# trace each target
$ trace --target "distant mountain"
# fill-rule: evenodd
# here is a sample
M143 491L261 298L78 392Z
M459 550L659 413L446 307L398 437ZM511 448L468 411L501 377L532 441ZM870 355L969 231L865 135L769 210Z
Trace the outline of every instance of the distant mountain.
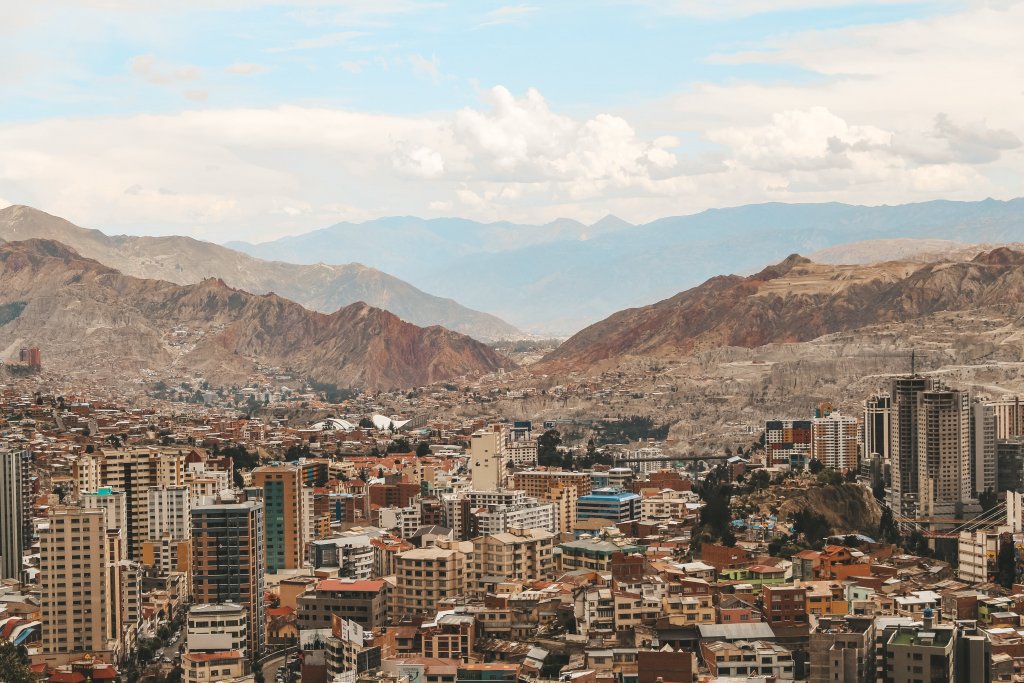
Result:
M238 246L253 254L277 254L276 258L306 263L328 253L335 260L356 260L384 270L438 295L457 297L463 304L492 312L526 331L543 334L570 334L619 310L660 300L722 272L750 273L791 253L809 253L850 242L880 239L921 238L992 243L1024 241L1024 198L1008 201L953 202L941 201L895 206L866 207L835 203L815 204L763 204L705 211L695 215L665 218L635 228L611 217L587 228L587 233L548 228L550 239L537 237L547 226L485 225L459 219L386 218L357 225L344 224L262 245Z
M1024 311L1024 252L1001 248L980 254L971 261L925 263L896 261L869 265L840 266L817 264L795 255L750 277L720 276L653 305L621 311L579 332L532 367L537 372L593 371L611 367L631 357L678 358L725 346L752 348L778 342L785 343L809 341L830 333L851 331L873 325L904 322L942 311L966 311L990 305Z
M390 311L404 320L421 326L440 325L484 341L521 338L523 333L495 316L466 308L452 299L432 296L393 276L359 264L335 265L299 265L277 261L266 261L214 244L185 237L147 237L109 236L99 231L81 228L63 219L29 207L13 206L0 210L0 238L11 241L32 238L51 239L70 246L81 254L132 276L165 280L179 284L193 284L210 277L221 278L230 286L258 294L273 292L326 314L359 301Z
M185 286L164 281L131 277L79 254L67 246L51 240L34 239L0 244L0 313L0 359L8 359L22 344L41 347L45 366L61 369L80 377L134 380L152 371L157 376L186 376L198 371L210 378L234 381L247 378L256 364L290 368L304 376L345 387L386 388L412 387L465 375L476 376L512 365L480 342L440 327L421 328L363 303L352 304L329 315L311 311L276 294L255 295L229 287L216 278Z

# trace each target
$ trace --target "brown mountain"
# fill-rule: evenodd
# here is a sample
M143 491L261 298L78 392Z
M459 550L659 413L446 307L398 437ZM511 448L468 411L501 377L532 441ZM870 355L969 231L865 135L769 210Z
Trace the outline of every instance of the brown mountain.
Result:
M795 255L750 277L721 276L653 305L621 311L579 332L534 366L536 372L587 371L611 367L629 357L674 358L726 346L753 348L771 343L808 341L831 333L855 330L871 325L909 321L943 311L965 311L987 306L1024 307L1024 252L1001 247L981 254L969 261L879 263L871 265L821 265Z
M440 325L484 341L525 337L523 333L495 316L467 308L450 299L434 296L384 272L355 263L340 265L301 265L259 259L216 244L179 236L157 237L109 236L99 231L81 228L66 220L30 207L16 205L0 210L0 239L11 241L38 238L55 240L71 247L82 255L135 277L164 280L179 284L193 284L211 277L223 279L230 286L259 294L274 292L310 308L327 313L359 301L391 312L403 319L421 326Z
M480 342L438 326L420 328L385 311L357 302L330 314L313 312L276 294L256 295L234 289L216 278L185 286L163 281L131 277L83 256L63 243L36 239L0 244L0 358L8 360L20 345L37 345L43 350L44 365L89 377L131 380L200 372L217 379L246 378L256 364L289 368L306 377L343 386L382 388L415 386L465 375L475 376L511 365Z

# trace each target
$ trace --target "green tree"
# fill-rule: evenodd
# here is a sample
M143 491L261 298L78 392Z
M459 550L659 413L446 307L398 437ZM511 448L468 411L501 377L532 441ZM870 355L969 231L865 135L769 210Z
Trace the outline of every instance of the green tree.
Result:
M538 463L540 466L555 467L560 467L562 464L562 458L558 452L558 448L562 442L560 433L556 430L552 429L543 433L538 439Z
M825 467L822 462L813 457L808 463L808 471L812 474L816 475L821 472Z
M417 457L424 457L429 456L431 452L429 444L425 441L422 441L417 445L416 452Z
M987 489L978 495L979 504L981 505L983 512L987 512L995 507L998 501L998 494L990 488L985 488Z
M1012 535L1005 533L1000 535L1000 543L999 552L997 558L997 582L1003 587L1007 589L1011 589L1015 581L1017 573L1017 567L1016 552Z
M29 659L24 647L19 647L7 642L0 642L0 674L4 683L35 683L35 679L31 672Z
M878 533L880 539L887 543L894 544L899 543L899 533L897 525L895 523L892 511L886 506L882 510Z

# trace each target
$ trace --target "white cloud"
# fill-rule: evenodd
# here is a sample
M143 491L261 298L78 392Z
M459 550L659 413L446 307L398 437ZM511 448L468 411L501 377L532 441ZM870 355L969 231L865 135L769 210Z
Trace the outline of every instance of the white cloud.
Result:
M129 67L135 75L149 83L157 85L167 85L187 81L196 80L202 74L198 67L190 65L176 65L160 61L151 54L134 56L129 62Z
M229 74L238 75L255 75L265 73L269 71L269 67L265 65L254 63L236 63L226 67L225 72Z
M337 46L351 41L356 38L363 37L368 34L360 31L341 31L297 40L287 45L267 49L266 52L283 52L318 49Z
M360 59L361 60L347 60L340 63L339 66L349 72L355 74L361 73L365 67L369 65L369 61Z
M508 5L497 8L486 13L482 21L478 24L477 28L482 28L490 26L509 24L524 24L527 17L537 12L539 8L535 6L521 4L519 5Z
M680 14L711 19L733 19L774 12L871 5L904 5L916 3L923 4L932 0L716 0L709 2L705 0L635 0L631 3L650 7L655 10L664 13Z
M418 54L413 54L409 56L409 62L414 72L428 76L435 84L441 81L440 60L434 54L430 59Z

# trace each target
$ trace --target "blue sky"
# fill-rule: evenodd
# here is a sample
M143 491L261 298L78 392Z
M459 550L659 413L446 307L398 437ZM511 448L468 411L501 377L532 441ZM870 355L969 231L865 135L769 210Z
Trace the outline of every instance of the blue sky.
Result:
M843 2L835 0L674 0L525 3L329 0L283 3L254 0L56 0L32 4L0 0L0 146L0 203L30 203L81 224L116 232L189 234L217 241L270 238L336 223L398 213L540 223L563 215L591 222L610 212L633 221L757 201L847 201L866 204L1015 195L1022 179L1021 131L1024 9L1019 2Z

